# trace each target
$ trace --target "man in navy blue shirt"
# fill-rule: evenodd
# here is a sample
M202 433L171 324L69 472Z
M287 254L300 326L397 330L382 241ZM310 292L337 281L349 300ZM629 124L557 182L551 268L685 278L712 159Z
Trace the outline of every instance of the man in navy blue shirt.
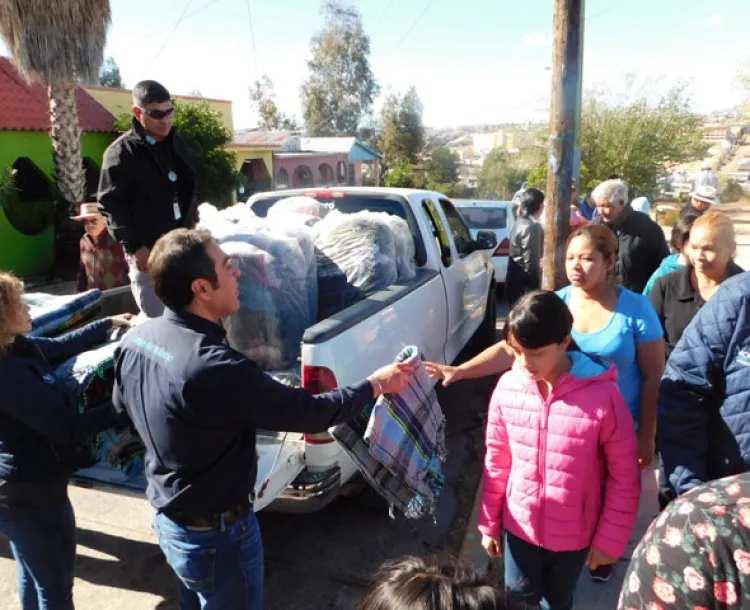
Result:
M148 498L155 510L154 527L167 560L179 578L181 609L262 610L263 549L251 499L257 473L256 428L316 433L354 419L380 394L405 390L414 368L400 363L385 367L360 384L314 397L303 390L286 387L266 375L256 364L224 343L225 333L217 321L239 311L238 270L206 230L175 229L157 241L147 261L157 295L167 308L164 315L138 326L125 337L117 355L113 401L118 410L127 412L146 447L145 466Z

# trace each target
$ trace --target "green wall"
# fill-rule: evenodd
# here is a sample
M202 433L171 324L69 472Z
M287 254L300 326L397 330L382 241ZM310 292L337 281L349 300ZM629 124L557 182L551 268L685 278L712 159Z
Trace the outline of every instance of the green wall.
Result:
M47 274L53 262L54 250L54 228L50 227L38 235L28 236L16 231L7 219L4 211L0 210L0 269L12 271L21 277ZM0 131L0 171L12 166L18 157L29 157L49 179L53 181L54 169L53 152L50 135L44 132ZM82 136L82 157L89 157L100 167L104 150L115 138L117 134L99 133L87 133Z

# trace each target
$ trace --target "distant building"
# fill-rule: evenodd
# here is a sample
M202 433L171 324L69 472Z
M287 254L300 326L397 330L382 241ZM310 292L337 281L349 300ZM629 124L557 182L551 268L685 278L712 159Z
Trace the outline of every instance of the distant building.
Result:
M729 125L713 123L707 123L703 125L704 134L703 138L706 143L719 143L728 139L730 131Z

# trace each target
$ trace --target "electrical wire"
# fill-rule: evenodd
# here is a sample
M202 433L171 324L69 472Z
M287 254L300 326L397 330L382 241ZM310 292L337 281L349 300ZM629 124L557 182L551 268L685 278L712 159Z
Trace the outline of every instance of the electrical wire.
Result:
M165 49L173 36L176 32L179 26L185 18L188 10L193 2L193 0L188 0L180 16L175 23L171 31L158 51L151 61L149 67L155 62Z
M248 20L249 24L253 58L255 73L255 78L258 79L259 78L258 65L258 61L255 42L252 16L250 4L250 0L246 0L246 4L248 16Z
M391 52L389 57L393 56L398 49L414 30L425 15L431 6L434 4L435 0L429 0L420 14L407 31L404 35L399 41Z
M395 0L389 0L384 10L378 20L372 32L371 37L373 37L375 33L379 30L384 21L386 16L393 4Z

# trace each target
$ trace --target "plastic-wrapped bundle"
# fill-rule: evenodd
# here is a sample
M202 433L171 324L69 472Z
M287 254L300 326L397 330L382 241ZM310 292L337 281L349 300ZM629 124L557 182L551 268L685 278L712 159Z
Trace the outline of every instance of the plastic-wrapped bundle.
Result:
M278 220L284 220L294 215L300 215L304 217L312 217L320 219L325 218L329 211L329 207L311 197L303 196L295 196L278 200L268 211L268 218L273 221Z
M230 345L247 356L265 370L274 370L282 368L285 360L278 311L272 291L271 255L263 250L251 244L240 241L231 241L222 243L222 249L229 255L234 257L242 275L239 280L240 311L222 321Z
M367 295L387 287L398 280L398 272L396 262L396 242L386 214L365 211L352 214L331 213L314 227L314 241L318 263L319 297L319 313L321 320L362 299Z
M318 277L317 260L311 232L309 228L300 225L288 226L283 226L279 223L271 223L270 228L271 232L278 232L297 241L304 260L304 275L306 279L309 315L308 318L311 326L317 319L318 313ZM304 217L300 214L300 218Z
M242 274L239 283L241 309L238 313L223 321L229 343L267 370L276 370L295 365L300 355L302 336L306 328L314 324L317 318L317 271L312 239L305 227L290 227L255 217L247 206L235 206L227 211L229 215L202 205L200 210L201 226L210 230L227 254L234 256Z
M416 277L417 268L415 258L416 254L413 236L407 222L403 219L394 215L387 215L386 218L394 236L396 248L396 261L399 281L410 281Z

